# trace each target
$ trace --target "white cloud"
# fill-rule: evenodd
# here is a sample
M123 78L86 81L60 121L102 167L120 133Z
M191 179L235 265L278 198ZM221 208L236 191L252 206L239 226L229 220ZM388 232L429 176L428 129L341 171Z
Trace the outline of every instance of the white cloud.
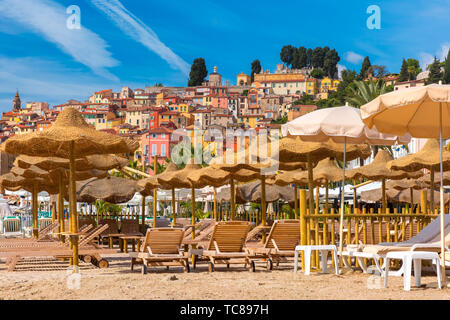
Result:
M342 71L347 69L344 65L338 64L337 63L338 75L339 79L341 79L341 73Z
M2 0L0 3L0 15L1 17L10 19L24 26L43 37L48 41L57 45L61 50L70 55L77 61L87 66L99 75L112 79L116 78L106 68L117 66L118 62L107 49L107 43L95 33L82 26L82 13L81 16L81 29L68 29L66 26L66 20L70 17L66 13L66 8L50 0Z
M163 43L159 39L155 32L132 13L124 7L119 0L90 0L97 8L105 13L123 32L136 41L139 42L149 49L157 54L163 59L173 68L181 70L186 76L189 72L190 65L186 62Z
M345 53L345 57L344 59L348 62L352 63L353 64L358 64L362 62L364 58L363 56L356 53L352 51L349 51Z
M432 54L425 52L421 52L419 55L419 60L422 70L426 70L427 66L433 62L435 57L441 61L443 61L446 59L448 52L450 49L450 43L446 41L446 43L441 44L440 48L434 53L436 54Z

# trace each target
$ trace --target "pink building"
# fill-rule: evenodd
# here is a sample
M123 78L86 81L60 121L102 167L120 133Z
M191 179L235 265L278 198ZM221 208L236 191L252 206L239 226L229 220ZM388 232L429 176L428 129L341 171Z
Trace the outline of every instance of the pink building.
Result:
M213 107L216 108L224 109L228 109L228 101L229 97L227 96L219 96L217 95L212 97L212 101L211 102Z
M141 145L142 151L144 155L145 160L145 164L148 165L152 162L155 155L158 157L158 162L163 163L165 159L170 157L170 150L171 138L172 130L164 127L160 127L155 129L150 129L147 133L142 136Z

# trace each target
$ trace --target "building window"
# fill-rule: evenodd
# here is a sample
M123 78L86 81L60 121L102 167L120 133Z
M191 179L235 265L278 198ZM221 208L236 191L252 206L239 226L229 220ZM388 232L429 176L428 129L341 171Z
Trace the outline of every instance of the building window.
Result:
M164 144L162 145L161 146L161 156L164 157L166 156L166 145Z
M156 144L152 144L152 156L155 156L157 153L157 145Z
M163 132L161 135L161 138L165 138L165 134Z

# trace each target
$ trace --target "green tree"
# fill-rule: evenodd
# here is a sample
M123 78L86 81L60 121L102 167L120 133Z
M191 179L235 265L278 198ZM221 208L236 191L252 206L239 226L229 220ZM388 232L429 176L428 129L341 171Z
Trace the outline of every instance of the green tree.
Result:
M259 60L257 59L251 63L251 82L254 82L254 74L258 74L260 73L262 68L261 69L261 64Z
M208 74L207 68L206 67L205 60L202 58L196 58L193 63L191 67L188 84L189 87L196 86L200 86L205 80Z
M311 73L311 75L313 78L320 79L324 78L325 74L324 70L323 70L320 68L315 68Z
M450 84L450 51L449 49L446 60L445 61L444 69L443 82L445 84Z
M285 63L288 66L292 65L294 55L294 51L297 49L290 45L286 45L284 46L283 46L280 53L280 57L281 61Z
M307 65L307 51L305 47L301 46L296 50L294 52L292 67L292 68L297 69L305 68Z
M366 56L363 61L360 72L359 76L359 80L363 80L367 78L369 69L371 65L371 64L370 60L368 56Z
M441 80L443 75L442 76L440 61L435 57L434 56L434 61L431 65L429 71L430 69L429 77L427 83L428 84L437 83Z
M312 52L311 62L313 68L323 68L325 57L325 56L329 50L329 47L323 47L325 48L320 47L316 47Z
M376 81L355 81L355 87L349 87L350 91L348 97L347 95L347 100L351 105L355 107L359 107L371 101L380 95L391 91L392 88L387 87L385 81L380 79Z
M306 67L311 68L312 66L312 55L313 51L310 47L308 50L307 48L306 54L307 60Z
M337 70L337 65L340 60L338 53L335 49L331 49L333 50L330 50L325 53L323 65L323 69L325 73L328 77L333 78L337 75L338 69ZM324 48L328 49L328 46Z
M403 59L401 68L398 81L401 82L407 81L409 80L409 76L408 67L407 63L405 59Z

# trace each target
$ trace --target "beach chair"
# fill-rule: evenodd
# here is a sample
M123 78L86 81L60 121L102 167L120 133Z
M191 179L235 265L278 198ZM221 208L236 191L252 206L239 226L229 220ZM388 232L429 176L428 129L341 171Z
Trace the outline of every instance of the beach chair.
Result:
M363 259L373 259L377 269L383 274L384 266L380 264L380 260L385 258L385 257L388 252L399 251L414 251L418 250L423 251L431 251L440 252L440 217L438 217L429 224L416 235L408 240L403 242L386 242L370 245L359 245L358 247L346 248L342 254L345 256L356 257L362 269L367 274L369 270ZM445 215L445 223L444 228L446 236L445 239L446 245L450 245L450 215ZM403 266L397 271L390 273L395 276L401 276L403 273Z
M142 264L141 274L146 274L149 266L166 266L167 270L171 266L183 266L186 272L190 271L188 259L189 257L182 252L181 245L184 233L183 229L177 228L156 228L152 229L148 229L140 252L135 252L129 253L131 260L131 270L133 270L135 264Z
M209 259L209 271L214 272L216 264L225 264L228 268L230 264L244 264L245 266L249 265L251 271L255 272L255 262L251 259L251 255L244 247L247 236L251 226L250 222L242 221L226 221L222 222L217 222L214 227L207 249L203 251L201 255Z

